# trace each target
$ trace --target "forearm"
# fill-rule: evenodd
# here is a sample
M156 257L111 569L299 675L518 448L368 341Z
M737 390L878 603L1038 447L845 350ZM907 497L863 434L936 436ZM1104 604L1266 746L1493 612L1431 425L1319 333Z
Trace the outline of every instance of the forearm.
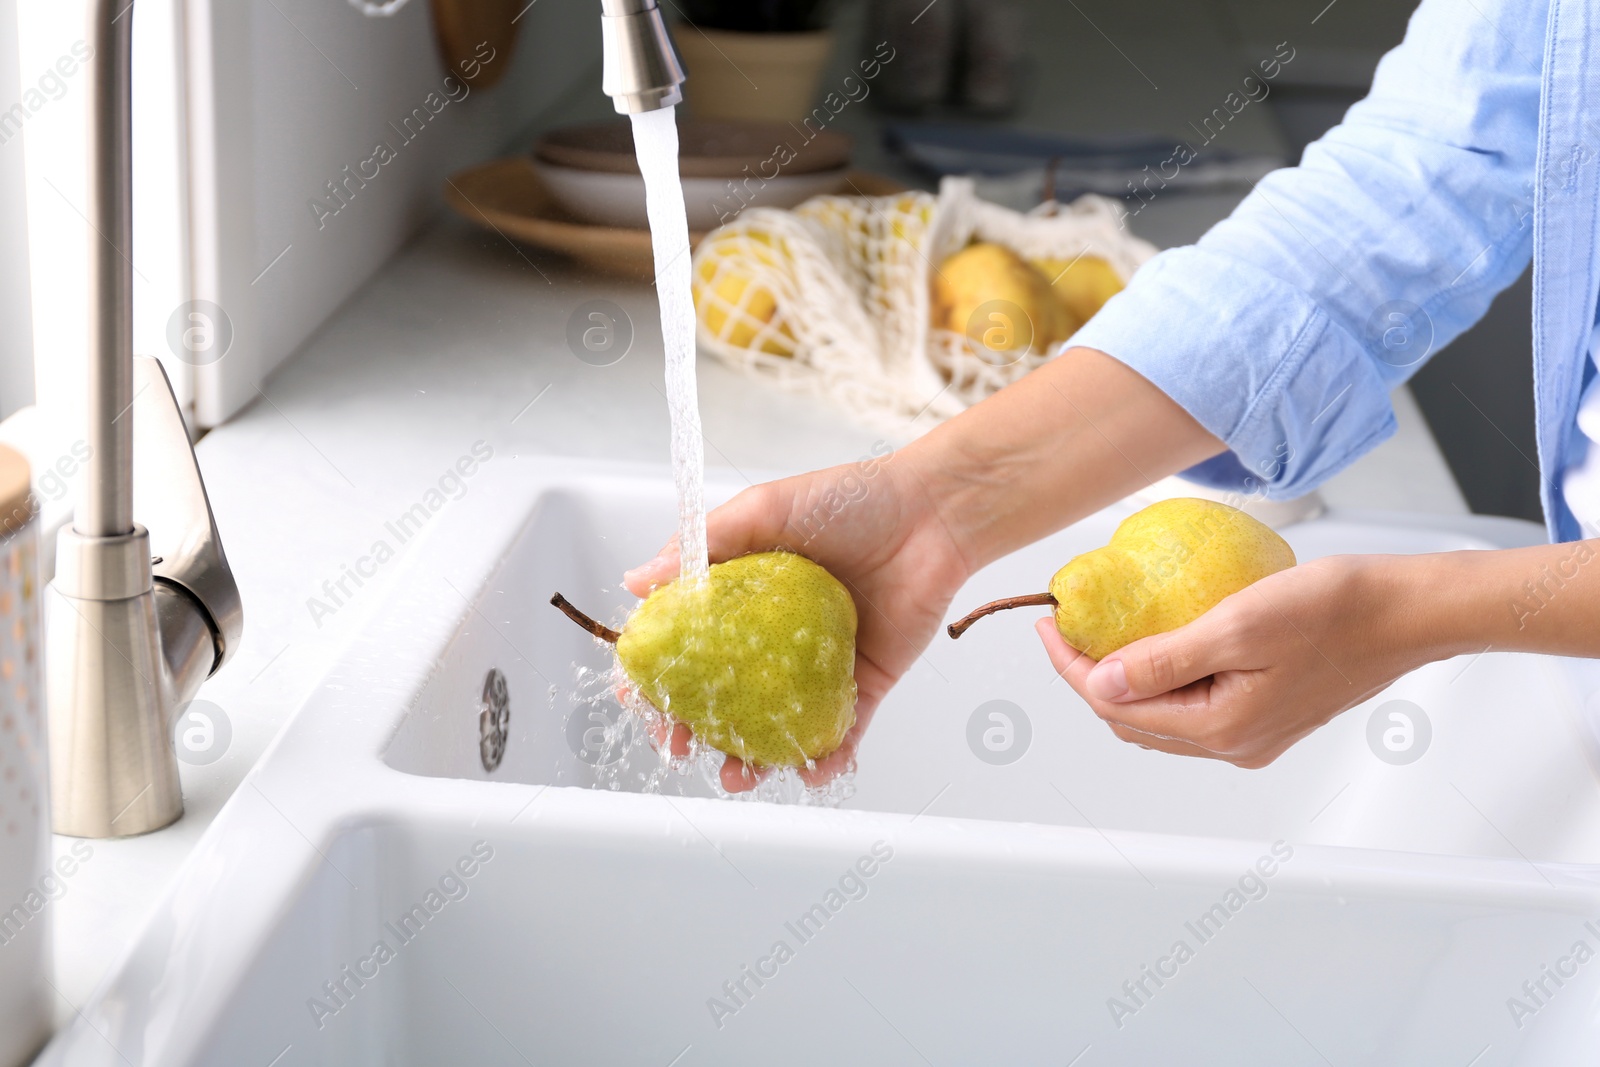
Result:
M1057 530L1157 480L1220 453L1225 447L1161 390L1114 358L1089 348L1075 348L955 418L906 449L906 468L921 484L972 570Z
M1395 605L1412 640L1435 649L1432 658L1478 652L1486 649L1600 658L1600 545L1600 539L1497 551L1458 552L1416 557L1400 557L1407 572L1402 584L1410 604Z

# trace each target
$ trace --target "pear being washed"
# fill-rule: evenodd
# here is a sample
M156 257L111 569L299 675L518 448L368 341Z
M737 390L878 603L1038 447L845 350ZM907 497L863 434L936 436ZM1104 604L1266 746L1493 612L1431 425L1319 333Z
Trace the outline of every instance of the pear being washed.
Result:
M585 629L616 646L617 659L633 690L709 746L756 767L808 767L839 749L855 719L855 657L856 611L848 591L820 565L790 552L762 552L711 565L704 579L676 579L652 591L618 633L589 618L558 593L551 602Z

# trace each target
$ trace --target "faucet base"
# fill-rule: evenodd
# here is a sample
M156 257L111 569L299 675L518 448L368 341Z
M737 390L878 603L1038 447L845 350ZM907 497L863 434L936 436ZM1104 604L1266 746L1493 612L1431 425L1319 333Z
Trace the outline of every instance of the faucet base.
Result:
M140 834L166 826L181 816L183 808L176 757L164 709L162 656L153 639L157 635L155 597L150 591L124 601L79 600L51 588L46 592L47 649L74 649L76 656L50 655L47 665L50 722L51 804L53 831L70 836L99 838Z
M168 714L175 697L160 643L156 597L151 584L147 532L137 525L131 533L119 537L89 538L69 528L61 531L59 557L66 565L46 593L47 696L49 713L52 824L57 833L92 838L136 835L166 826L182 815L182 797Z

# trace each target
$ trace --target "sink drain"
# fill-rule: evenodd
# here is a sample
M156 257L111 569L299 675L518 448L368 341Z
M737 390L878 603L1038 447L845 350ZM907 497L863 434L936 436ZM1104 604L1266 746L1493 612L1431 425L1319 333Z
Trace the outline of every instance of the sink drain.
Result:
M480 754L482 765L486 771L492 772L498 768L504 756L508 734L510 714L508 687L503 673L498 668L491 668L485 678L482 691L479 716Z

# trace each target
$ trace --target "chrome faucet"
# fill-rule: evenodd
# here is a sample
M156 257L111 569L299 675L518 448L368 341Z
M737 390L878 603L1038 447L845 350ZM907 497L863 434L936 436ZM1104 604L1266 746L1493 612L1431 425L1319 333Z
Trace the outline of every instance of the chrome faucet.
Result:
M681 85L685 76L656 0L601 0L603 58L602 89L612 99L616 111L625 114L652 111L675 105L682 100Z
M59 534L56 573L49 592L46 642L52 817L55 832L84 837L128 836L162 828L180 817L183 807L172 735L175 714L235 651L242 633L242 607L175 395L158 360L132 355L131 0L88 0L95 50L90 65L91 123L88 150L91 224L87 441L92 449L74 522ZM681 102L684 73L655 0L602 0L603 88L621 114L661 109Z
M74 521L59 533L56 573L47 598L46 644L52 819L55 832L82 837L128 836L158 829L178 819L183 809L172 731L176 713L236 649L242 632L242 605L216 527L180 408L159 361L132 355L131 0L87 0L94 53L89 65L91 115L88 145L90 249L87 443L92 448Z

